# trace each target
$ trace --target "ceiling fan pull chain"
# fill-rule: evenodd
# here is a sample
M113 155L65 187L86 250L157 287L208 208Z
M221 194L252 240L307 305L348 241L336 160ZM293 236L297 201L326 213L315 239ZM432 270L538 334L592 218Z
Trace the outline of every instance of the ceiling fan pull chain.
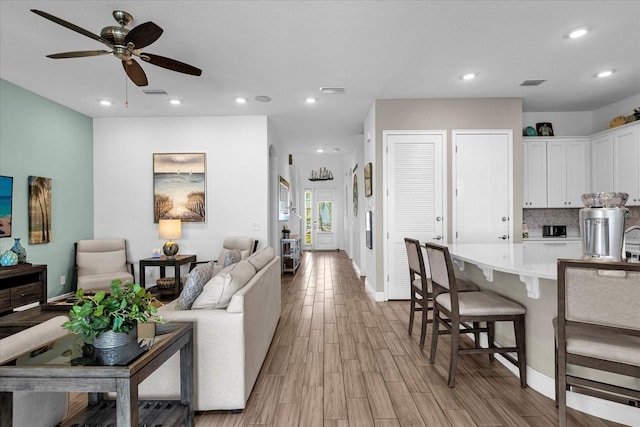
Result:
M128 108L128 79L126 73L124 78L125 82L125 108Z

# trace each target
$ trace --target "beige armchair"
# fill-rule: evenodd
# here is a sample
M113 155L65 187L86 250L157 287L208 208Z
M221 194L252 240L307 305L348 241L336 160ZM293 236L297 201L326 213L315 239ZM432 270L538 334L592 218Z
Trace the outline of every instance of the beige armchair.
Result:
M76 289L80 288L91 291L98 290L109 290L113 280L120 279L123 283L134 282L134 271L133 264L127 261L126 248L126 241L123 239L98 239L96 240L80 240L75 245L75 279Z
M13 391L12 420L12 426L51 426L58 425L66 416L68 409L68 392L45 392ZM70 332L60 326L69 319L65 316L58 316L37 325L4 338L0 339L0 363L10 360L21 354L57 338L69 334ZM0 408L0 413L5 413L4 408Z

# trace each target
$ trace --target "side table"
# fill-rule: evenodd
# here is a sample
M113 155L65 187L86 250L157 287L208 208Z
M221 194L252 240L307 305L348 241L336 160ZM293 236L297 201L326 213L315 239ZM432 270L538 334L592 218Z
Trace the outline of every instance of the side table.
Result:
M167 257L163 255L163 256L156 258L147 258L139 261L140 277L140 283L142 287L145 287L145 267L160 267L160 277L165 278L165 267L174 267L174 275L175 279L174 288L164 289L162 290L168 293L173 297L177 297L180 292L180 265L189 264L197 261L196 255L177 255L171 258Z

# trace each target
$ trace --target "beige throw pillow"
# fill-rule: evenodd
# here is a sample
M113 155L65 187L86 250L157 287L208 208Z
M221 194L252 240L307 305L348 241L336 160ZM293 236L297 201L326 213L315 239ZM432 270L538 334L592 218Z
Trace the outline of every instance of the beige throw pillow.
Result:
M275 255L275 250L271 247L266 247L253 254L246 259L255 267L256 271L259 271L265 266L273 259Z
M226 308L234 294L248 283L251 279L255 275L256 271L252 264L245 259L224 269L210 280L204 287L203 291L196 299L191 308L194 309L203 309Z

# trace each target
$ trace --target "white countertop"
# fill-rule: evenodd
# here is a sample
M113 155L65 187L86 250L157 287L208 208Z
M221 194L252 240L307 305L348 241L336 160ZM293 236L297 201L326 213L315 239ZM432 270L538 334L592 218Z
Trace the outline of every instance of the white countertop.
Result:
M582 258L581 241L556 242L536 242L513 244L488 243L466 244L448 244L447 246L458 268L464 271L464 262L476 264L483 272L487 281L493 281L493 270L517 275L526 286L529 297L534 298L539 298L539 279L557 280L557 260L561 258L570 259L577 259Z

